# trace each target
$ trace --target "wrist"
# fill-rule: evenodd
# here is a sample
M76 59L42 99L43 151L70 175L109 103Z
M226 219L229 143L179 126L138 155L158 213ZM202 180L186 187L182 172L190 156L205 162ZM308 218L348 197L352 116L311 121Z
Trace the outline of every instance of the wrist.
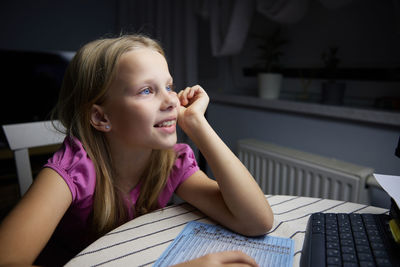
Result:
M204 116L203 115L195 114L190 114L179 120L178 121L179 126L180 126L185 133L190 137L204 127L208 123Z

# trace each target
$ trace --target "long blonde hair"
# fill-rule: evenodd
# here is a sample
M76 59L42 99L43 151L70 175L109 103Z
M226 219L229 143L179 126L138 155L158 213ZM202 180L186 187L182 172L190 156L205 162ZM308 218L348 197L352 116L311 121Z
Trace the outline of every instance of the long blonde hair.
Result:
M129 212L126 208L126 202L114 182L115 173L108 144L103 133L91 126L90 121L91 106L104 103L107 91L116 74L116 67L121 56L128 51L140 48L150 48L165 56L162 47L154 40L142 35L125 35L117 38L105 38L90 42L81 48L76 54L70 63L66 71L55 111L55 115L66 129L66 134L77 137L82 143L88 155L93 162L96 170L96 187L94 197L92 219L94 235L99 236L109 231L127 220ZM158 196L165 185L176 156L174 150L154 150L145 172L141 179L141 191L134 208L135 216L141 215L158 208Z

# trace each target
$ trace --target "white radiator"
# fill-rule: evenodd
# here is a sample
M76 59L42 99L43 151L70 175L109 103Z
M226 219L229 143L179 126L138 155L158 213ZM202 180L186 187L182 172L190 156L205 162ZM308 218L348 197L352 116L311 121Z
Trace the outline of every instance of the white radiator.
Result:
M373 169L365 167L296 150L250 139L238 141L238 157L251 173L265 194L275 194L304 196L324 198L354 202L358 203L369 204L369 196L366 181L373 178Z

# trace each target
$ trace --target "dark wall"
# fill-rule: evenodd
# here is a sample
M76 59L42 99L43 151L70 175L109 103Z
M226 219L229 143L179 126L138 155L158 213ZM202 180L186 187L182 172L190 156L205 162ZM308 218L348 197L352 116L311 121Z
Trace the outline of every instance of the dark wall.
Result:
M55 105L61 83L66 67L74 52L81 46L91 40L115 33L117 22L117 1L109 0L63 0L59 1L43 0L39 1L21 0L2 0L0 4L0 77L1 81L0 90L0 125L4 124L34 121L48 119L51 110ZM5 144L5 138L0 131L0 146Z
M90 40L115 33L116 27L116 1L99 0L38 1L20 0L14 1L6 0L0 2L0 56L1 60L0 69L0 78L2 82L0 89L0 124L34 121L47 119L50 111L56 102L59 90L66 67L74 51Z
M0 49L22 50L35 51L57 51L64 50L68 51L75 50L85 43L91 40L107 34L114 33L116 29L116 1L112 0L62 0L58 1L44 0L39 1L19 0L4 0L0 2L0 32L1 38L0 45Z

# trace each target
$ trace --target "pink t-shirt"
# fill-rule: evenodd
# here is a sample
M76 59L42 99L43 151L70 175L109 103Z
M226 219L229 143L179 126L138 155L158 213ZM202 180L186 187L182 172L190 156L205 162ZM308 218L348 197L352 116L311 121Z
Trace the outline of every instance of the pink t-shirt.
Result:
M96 181L96 175L94 165L79 140L73 137L66 137L62 146L48 161L44 166L55 170L64 180L67 184L72 194L72 203L57 227L49 243L38 259L38 263L43 263L42 259L48 263L49 258L53 258L59 263L64 263L87 246L94 240L89 240L88 231L90 224L89 217L91 213L93 205L93 198ZM179 185L199 169L193 152L189 146L185 144L177 144L173 147L177 154L177 158L173 166L172 170L165 187L161 192L158 201L160 207L165 207ZM140 192L140 185L138 185L130 192L131 202L135 204ZM133 214L131 214L131 219L133 218Z

